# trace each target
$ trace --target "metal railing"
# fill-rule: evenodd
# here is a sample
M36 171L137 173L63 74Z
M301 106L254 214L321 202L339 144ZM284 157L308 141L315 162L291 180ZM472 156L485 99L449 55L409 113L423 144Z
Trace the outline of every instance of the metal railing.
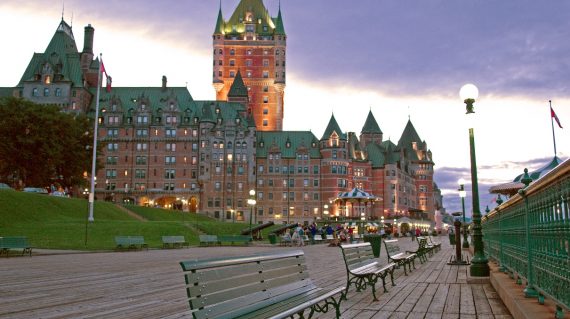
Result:
M482 221L485 247L485 252L489 259L495 260L500 266L500 270L510 274L511 278L515 278L520 285L523 278L526 282L525 296L531 298L536 297L542 305L545 297L552 299L556 306L556 318L564 318L563 310L570 311L570 160L567 160L561 164L543 177L523 189L489 213Z

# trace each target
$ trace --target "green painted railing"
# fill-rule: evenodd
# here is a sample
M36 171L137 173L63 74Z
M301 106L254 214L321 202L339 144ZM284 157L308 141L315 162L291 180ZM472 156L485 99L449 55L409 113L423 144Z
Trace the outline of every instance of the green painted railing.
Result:
M565 310L570 312L570 160L567 160L546 175L523 189L489 213L482 221L485 247L485 252L489 259L496 261L500 266L500 270L508 273L521 284L523 278L526 283L525 296L530 298L534 297L538 298L539 303L543 304L545 297L552 299L556 306L556 318L563 318Z

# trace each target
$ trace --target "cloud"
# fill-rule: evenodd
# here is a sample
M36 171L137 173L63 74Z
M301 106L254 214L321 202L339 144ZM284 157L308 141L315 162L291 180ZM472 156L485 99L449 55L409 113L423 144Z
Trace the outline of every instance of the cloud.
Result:
M283 3L285 26L290 34L288 50L293 54L289 66L309 76L317 76L324 81L336 84L350 82L365 88L374 88L389 94L415 93L426 94L437 91L455 92L459 83L471 82L480 83L481 90L496 95L518 94L524 96L543 97L545 93L570 96L568 84L570 69L570 43L562 40L570 35L570 20L566 19L566 13L570 8L570 3L561 0L549 2L548 7L536 1L502 1L452 2L432 1L396 2L369 0L348 4L344 1L311 1L291 0ZM315 12L328 12L318 16L318 23Z

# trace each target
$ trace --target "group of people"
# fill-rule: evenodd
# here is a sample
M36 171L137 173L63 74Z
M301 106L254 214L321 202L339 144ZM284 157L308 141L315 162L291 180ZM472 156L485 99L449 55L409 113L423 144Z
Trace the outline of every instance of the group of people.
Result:
M290 230L285 231L282 239L286 242L290 242L299 246L304 246L305 242L305 234L311 242L314 242L314 238L318 236L331 235L336 239L329 244L338 246L342 243L350 243L353 237L355 229L352 227L346 227L340 224L334 226L330 224L326 224L320 227L314 222L309 225L298 225ZM382 229L378 232L383 235L385 229Z

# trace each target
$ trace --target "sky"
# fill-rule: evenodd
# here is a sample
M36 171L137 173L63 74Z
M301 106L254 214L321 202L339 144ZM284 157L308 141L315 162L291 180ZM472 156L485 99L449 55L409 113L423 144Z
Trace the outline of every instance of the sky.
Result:
M397 143L409 118L432 152L435 165L435 180L444 195L444 206L449 213L461 210L457 181L461 177L467 180L466 212L472 215L468 127L474 127L481 209L494 207L494 195L487 193L490 186L510 181L527 167L531 172L547 163L554 155L549 99L563 127L554 126L558 158L567 159L570 154L570 1L560 0L468 0L456 1L434 0L357 0L280 0L287 40L287 86L285 92L284 130L310 130L320 139L333 113L342 130L360 133L368 113L372 111L386 139ZM0 87L9 87L17 84L34 52L44 52L62 17L73 26L78 49L83 47L83 27L90 23L95 29L94 52L103 54L106 69L113 78L113 86L159 86L163 75L168 76L168 86L187 86L194 99L216 99L211 82L212 64L212 36L219 8L220 0L127 0L121 1L1 0L0 8L0 42L3 48L0 61ZM474 83L480 91L473 116L465 116L465 106L458 93L464 83ZM228 19L239 0L221 0L223 16ZM264 0L265 4L272 16L277 16L279 0Z

